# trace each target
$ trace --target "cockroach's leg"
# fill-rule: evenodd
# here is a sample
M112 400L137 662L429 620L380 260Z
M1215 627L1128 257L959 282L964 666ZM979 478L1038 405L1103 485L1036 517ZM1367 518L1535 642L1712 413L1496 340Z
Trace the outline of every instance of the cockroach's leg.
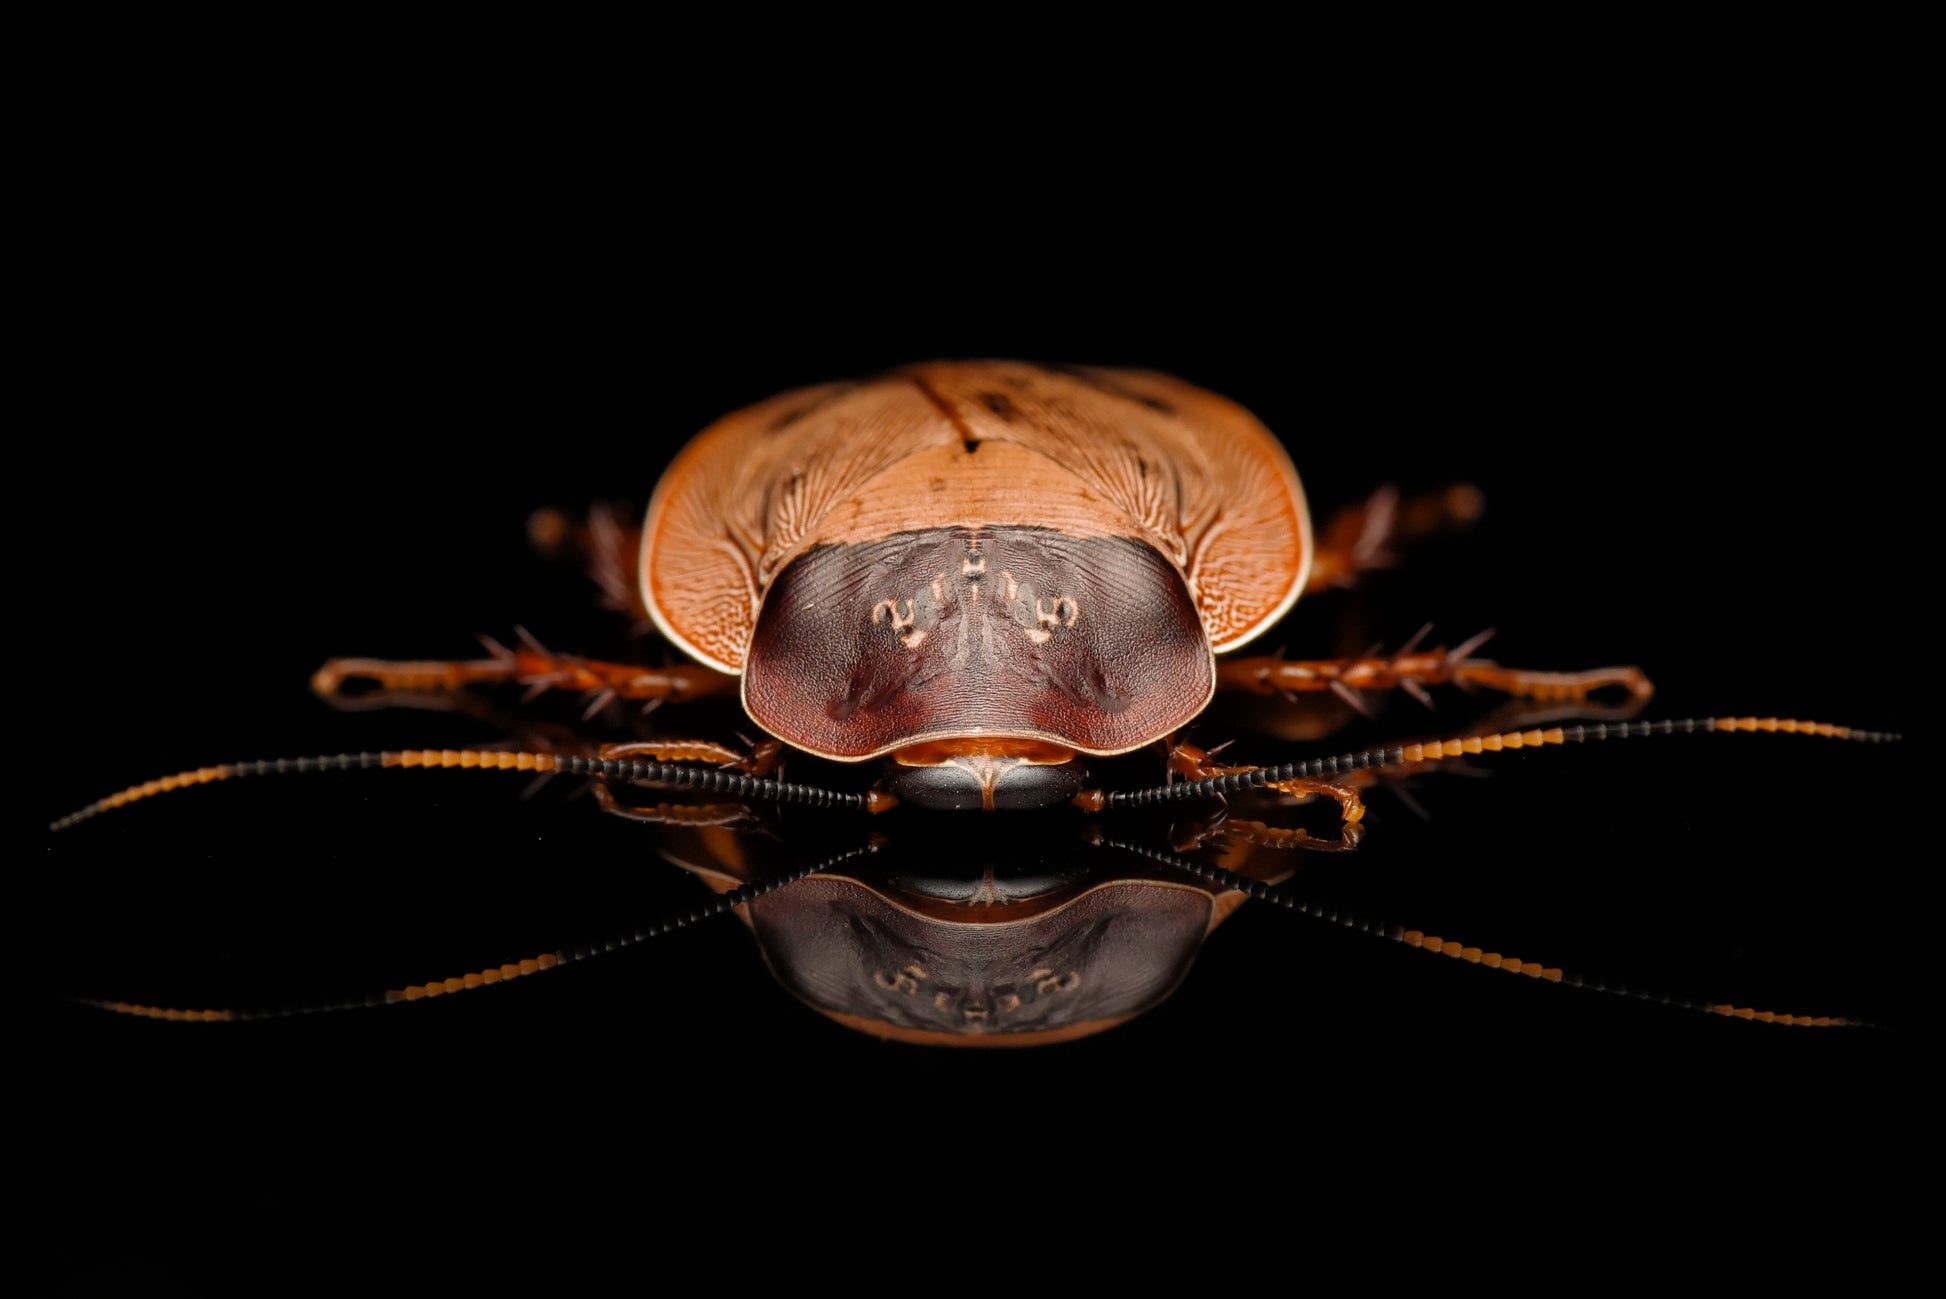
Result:
M1299 827L1273 826L1264 821L1245 818L1228 818L1220 825L1205 831L1194 828L1171 834L1172 846L1179 852L1189 852L1216 838L1262 848L1284 851L1348 852L1354 850L1362 841L1365 830L1360 822L1343 823L1337 838L1320 838Z
M736 677L699 666L682 665L663 668L608 662L553 652L523 632L517 649L490 643L491 658L468 660L383 660L354 658L329 660L312 678L312 689L326 700L344 707L371 707L375 698L392 705L407 696L445 694L473 686L511 684L527 687L530 696L553 691L585 694L602 703L615 698L656 704L730 695L736 690Z
M1452 650L1420 651L1329 660L1292 660L1273 657L1234 658L1218 665L1218 688L1286 696L1326 690L1361 708L1366 691L1401 689L1425 702L1427 688L1448 685L1489 689L1519 698L1551 703L1577 703L1604 694L1618 694L1634 704L1647 700L1654 686L1638 667L1620 666L1573 672L1552 672L1510 668L1487 660L1466 657L1477 641Z
M746 751L712 741L694 740L652 739L604 744L599 749L600 758L618 760L647 759L659 762L694 762L711 764L758 778L768 777L777 767L783 751L782 742L767 738L754 744Z
M757 822L760 818L748 805L733 803L703 804L662 803L641 806L622 803L605 783L594 784L594 795L603 812L630 820L659 825L706 826L738 826Z
M1457 484L1402 500L1394 487L1382 487L1362 504L1339 511L1316 536L1316 547L1306 589L1307 594L1354 586L1362 572L1393 566L1398 548L1435 534L1463 527L1478 517L1483 507L1483 495L1470 484Z
M1362 830L1360 824L1366 808L1357 789L1371 784L1370 773L1354 772L1337 781L1302 778L1268 784L1263 787L1304 800L1314 796L1328 797L1339 805L1342 838L1336 843L1316 840L1300 831L1281 832L1307 841L1314 846L1328 846L1341 851L1355 847ZM1214 751L1204 750L1175 735L1163 741L1171 779L1195 780L1259 770L1250 765L1224 765L1212 761Z
M598 504L591 508L585 521L576 521L558 509L541 509L529 517L528 530L531 543L545 556L571 554L579 558L602 595L603 607L629 616L645 633L654 625L642 598L638 574L642 532L637 516L620 504Z

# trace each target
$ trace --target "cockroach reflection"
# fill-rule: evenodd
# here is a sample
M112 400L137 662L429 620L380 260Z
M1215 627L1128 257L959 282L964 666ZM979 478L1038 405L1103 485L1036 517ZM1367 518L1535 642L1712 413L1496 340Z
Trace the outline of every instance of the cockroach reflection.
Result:
M1113 798L1145 797L1142 778L1095 785L1096 770L1138 770L1143 752L1162 753L1181 782L1260 775L1282 798L1331 800L1346 828L1360 824L1363 792L1334 766L1284 770L1254 754L1255 767L1177 737L1223 684L1264 691L1260 712L1281 711L1280 694L1321 696L1348 716L1385 691L1424 695L1459 682L1589 714L1617 695L1632 713L1648 695L1647 678L1630 666L1564 673L1504 667L1476 657L1477 638L1322 659L1216 660L1262 633L1306 590L1351 582L1401 543L1465 522L1478 503L1461 489L1405 500L1374 496L1312 536L1307 504L1281 448L1241 409L1159 375L985 363L918 366L875 382L794 393L736 416L698 442L703 467L677 461L637 536L626 520L596 515L584 533L550 518L540 533L584 549L610 601L655 623L703 666L654 666L583 658L538 640L510 641L476 660L335 659L318 674L319 691L344 704L427 703L466 712L484 695L543 689L591 706L668 704L645 732L597 751L668 783L684 763L732 796L765 799L776 760L831 763L852 772L817 787L910 817L982 809L1042 815L1078 799L1087 814L1115 813ZM677 706L734 697L744 715L787 745L700 740L677 729ZM529 766L583 772L573 741L542 739ZM992 1016L991 998L1017 996L1021 972L1010 971L961 1007ZM1181 424L1187 409L1211 412L1216 432L1200 452ZM1132 995L1075 1021L1096 1026L1128 1019L1143 998ZM1511 747L1493 729L1445 738ZM1065 458L1089 469L1071 483L1052 470ZM863 763L884 761L884 776L867 786ZM1458 958L1500 956L1460 942ZM887 443L863 435L884 423L894 430ZM900 965L873 973L897 986ZM1240 785L1205 790L1238 798ZM639 554L643 583L627 571Z
M839 1025L881 1038L924 1045L1023 1046L1073 1041L1128 1022L1158 1007L1181 986L1207 939L1249 899L1302 911L1326 923L1479 967L1766 1023L1831 1027L1866 1020L1776 1005L1702 1000L1677 987L1630 985L1437 932L1408 927L1371 908L1310 899L1302 877L1320 861L1353 860L1366 831L1330 798L1275 787L1232 791L1226 798L1137 803L1116 814L1058 809L965 817L920 809L878 818L822 811L808 817L786 805L675 800L626 783L627 760L591 785L608 815L642 840L626 849L638 858L647 844L716 894L712 905L666 901L641 926L452 970L386 987L349 990L278 1004L219 1009L87 995L87 1003L124 1014L192 1022L268 1018L441 999L637 948L734 911L750 931L774 980L796 999ZM1444 773L1453 757L1586 739L1655 737L1662 724L1615 721L1564 727L1527 706L1482 720L1503 727L1535 721L1525 729L1476 731L1504 742L1392 746L1351 772L1364 796ZM405 781L401 767L455 768L444 780L507 779L495 768L516 750L431 750L396 763L374 754L358 762L240 765L231 775L212 769L154 786L136 802L197 783L237 780L260 790L279 773L321 781ZM593 770L571 758L521 751L526 766L550 757L569 773ZM301 801L342 795L292 786L280 792ZM573 728L534 729L527 732L563 744ZM710 771L738 790L749 783L740 773Z

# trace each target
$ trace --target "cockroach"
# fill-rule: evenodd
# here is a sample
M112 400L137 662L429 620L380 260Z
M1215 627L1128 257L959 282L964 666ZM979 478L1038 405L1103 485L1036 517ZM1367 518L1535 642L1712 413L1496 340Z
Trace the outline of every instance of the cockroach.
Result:
M1363 832L1364 790L1401 772L1471 755L1675 731L1782 731L1870 741L1888 737L1822 722L1750 717L1661 722L1628 720L1652 694L1647 676L1634 665L1565 671L1511 668L1477 656L1482 638L1311 660L1248 652L1303 596L1351 586L1410 544L1472 519L1480 500L1463 485L1405 499L1383 492L1317 528L1286 449L1249 411L1215 394L1154 372L985 361L915 364L867 380L789 391L706 428L668 467L639 525L599 512L582 527L552 512L535 516L536 540L582 551L611 606L658 630L688 662L677 666L583 658L526 635L475 660L330 659L313 677L317 693L347 708L409 703L472 712L497 689L577 699L583 716L655 714L656 732L600 745L532 731L524 748L414 750L202 768L132 787L63 819L61 827L158 792L243 775L337 767L484 767L596 776L603 791L639 783L713 794L746 815L749 805L806 803L904 815L1100 818L1164 808L1181 870L1204 845L1250 845L1242 857L1202 868L1208 911L1181 931L1151 990L1106 1013L1028 1027L1011 1041L1066 1040L1130 1018L1165 996L1203 936L1245 895L1284 899L1264 883L1288 871L1238 865L1263 851L1355 848ZM1286 728L1327 729L1394 691L1424 701L1452 688L1500 694L1517 709L1505 724L1287 764L1242 764L1187 737L1221 695L1253 697ZM960 1018L947 1028L840 1001L818 1007L842 1022L907 1041L1009 1041L993 1005L1002 993L934 1001ZM1414 929L1359 921L1359 928L1477 964L1562 982L1562 970ZM659 728L684 705L733 700L762 740L735 744ZM406 988L395 999L419 1000L533 971L504 965ZM1315 798L1336 810L1325 834L1278 823L1278 809ZM1774 1022L1840 1023L1844 1020L1711 1001L1700 1008ZM986 920L1049 915L1052 889L1022 893ZM688 833L712 812L659 805L632 813ZM924 919L950 901L913 902L908 880L887 914ZM723 870L721 890L738 905L757 903L750 877ZM895 960L862 978L881 991L909 994ZM815 785L783 781L808 763L825 773Z
M496 681L650 704L732 693L773 744L745 766L766 769L779 748L842 763L885 762L875 808L903 801L933 810L1040 808L1082 796L1089 762L1164 743L1203 713L1220 687L1268 696L1328 692L1356 705L1366 692L1461 685L1554 702L1584 700L1604 690L1646 699L1648 679L1634 666L1569 673L1511 670L1472 656L1479 642L1327 661L1237 656L1304 593L1351 582L1400 540L1470 516L1478 502L1466 489L1401 505L1382 497L1314 536L1306 498L1284 447L1244 408L1159 373L987 361L914 365L873 379L791 392L727 417L698 435L662 476L639 532L610 522L586 541L610 598L652 623L697 666L664 671L553 654L535 641L472 662L331 661L315 679L326 696L443 692ZM644 744L631 754L722 760L726 754ZM1223 774L1180 747L1172 768L1180 775Z

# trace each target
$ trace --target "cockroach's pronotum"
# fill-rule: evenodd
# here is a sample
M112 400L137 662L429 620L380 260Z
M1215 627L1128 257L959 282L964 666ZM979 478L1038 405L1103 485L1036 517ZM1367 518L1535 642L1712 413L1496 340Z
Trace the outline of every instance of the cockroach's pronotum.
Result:
M1639 721L1651 684L1636 666L1559 671L1511 668L1478 656L1480 640L1306 660L1249 651L1307 593L1352 585L1399 547L1471 518L1480 501L1463 486L1403 500L1384 493L1316 528L1289 454L1250 412L1214 394L1158 373L985 361L917 364L869 379L790 392L727 417L699 434L666 471L639 526L601 514L584 526L537 515L538 539L583 550L611 603L657 629L691 662L675 667L582 658L526 637L476 660L331 659L313 679L319 694L350 707L404 702L477 710L497 692L585 699L584 718L617 708L655 727L603 745L552 732L517 749L410 750L202 768L134 786L64 818L56 828L179 786L278 771L347 767L485 767L594 776L611 807L629 784L710 794L713 804L623 809L662 825L682 856L759 930L775 971L826 970L792 991L841 1023L905 1041L1021 1044L1081 1037L1140 1013L1172 989L1203 936L1245 895L1293 901L1267 883L1290 873L1263 855L1355 847L1371 783L1461 756L1660 733L1770 731L1863 741L1888 737L1825 722L1753 717ZM1118 840L1152 810L1172 828L1161 841L1125 846L1153 867L1086 865L996 885L992 841L965 876L911 871L840 902L846 874L813 861L762 868L708 836L766 806L806 803L872 814L873 833L986 838L1011 817L1089 826L1093 842ZM1511 721L1285 764L1234 765L1184 735L1221 694L1256 696L1268 711L1353 715L1385 691L1429 699L1454 686L1511 700ZM1553 981L1582 982L1573 972L1399 925L1334 915L1330 918L1463 960ZM734 699L765 740L732 745L684 731L678 703ZM561 952L395 989L390 1000L420 1000L553 966ZM826 917L836 908L876 937L853 945L855 987L834 990ZM1843 1014L1699 1001L1719 1015L1786 1023L1844 1024ZM1066 967L1045 954L1072 941L1076 929L1148 935L1099 943ZM809 869L828 882L789 912L765 891ZM1294 804L1321 796L1338 814L1328 833L1289 821ZM114 1009L195 1019L231 1017L95 998ZM1103 878L1151 882L1108 904ZM1203 878L1151 887L1154 870Z

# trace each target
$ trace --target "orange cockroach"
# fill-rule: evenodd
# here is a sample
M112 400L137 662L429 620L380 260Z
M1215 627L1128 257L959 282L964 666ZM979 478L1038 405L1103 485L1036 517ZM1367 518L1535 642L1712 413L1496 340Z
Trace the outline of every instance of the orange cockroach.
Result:
M690 662L679 666L587 658L526 638L473 660L331 659L314 676L318 693L347 707L410 703L471 712L510 692L503 718L519 726L538 695L572 696L587 718L619 708L638 729L598 746L557 730L527 729L520 749L395 750L287 763L223 764L150 781L91 805L59 826L180 786L277 771L361 767L483 767L596 776L608 804L664 826L666 850L706 877L764 938L773 969L801 998L842 1023L902 1040L1023 1043L1081 1037L1142 1012L1170 993L1202 939L1248 894L1269 897L1302 852L1356 847L1371 785L1464 756L1668 731L1786 731L1860 740L1886 737L1822 722L1749 718L1664 722L1627 721L1651 693L1636 666L1563 671L1513 668L1477 656L1481 639L1305 660L1248 652L1304 595L1350 586L1406 545L1472 519L1478 495L1461 486L1403 499L1384 492L1317 529L1286 449L1244 408L1159 373L984 361L915 364L868 380L793 391L727 417L700 434L668 467L640 526L598 513L585 528L542 514L537 536L582 550L613 605L656 627ZM916 885L914 870L787 914L768 888L805 868L757 866L727 827L764 820L753 808L803 803L879 813L878 835L987 839L953 880ZM1251 697L1286 734L1319 734L1395 690L1425 701L1454 686L1514 700L1513 721L1284 765L1235 763L1185 736L1221 695ZM1202 883L1155 883L1153 868L1090 867L1076 848L1067 867L1003 885L1006 832L957 824L970 813L1130 824L1159 807L1178 876L1203 854ZM1359 919L1359 927L1477 964L1573 983L1573 972L1414 929ZM735 701L764 739L732 745L685 730L683 705ZM551 967L561 952L395 989L393 999L418 1000ZM818 925L837 909L849 919L857 968L833 990L831 947ZM616 791L635 784L709 793L712 804L625 806ZM1711 1000L1717 1013L1812 1024L1844 1020ZM1283 823L1314 798L1336 811L1328 831ZM1070 966L1048 957L1084 931L1095 939ZM1104 878L1143 882L1122 901L1104 902ZM1145 951L1100 936L1115 927L1148 937ZM159 1014L153 1002L116 1001L113 1008ZM1058 1001L1083 985L1105 999ZM1562 714L1600 718L1587 729L1559 721Z

